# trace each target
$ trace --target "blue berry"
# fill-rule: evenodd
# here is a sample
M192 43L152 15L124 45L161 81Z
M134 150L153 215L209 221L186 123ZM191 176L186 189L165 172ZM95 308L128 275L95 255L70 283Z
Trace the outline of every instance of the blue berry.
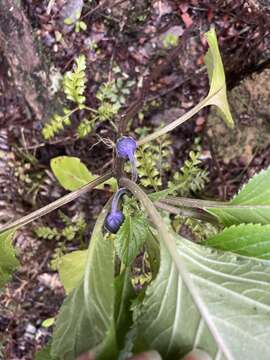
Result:
M116 145L117 155L122 158L131 160L134 156L137 146L137 144L135 140L131 137L123 136L117 141Z
M108 231L112 233L116 233L118 231L124 220L124 216L122 212L118 210L114 211L113 211L108 214L105 221L105 227Z

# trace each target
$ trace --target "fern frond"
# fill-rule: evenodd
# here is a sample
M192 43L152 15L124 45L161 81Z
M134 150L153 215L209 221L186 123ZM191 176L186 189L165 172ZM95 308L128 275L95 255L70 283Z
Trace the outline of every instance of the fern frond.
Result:
M79 138L83 138L87 136L91 132L93 128L94 123L93 119L92 121L87 119L83 119L80 123L78 127L77 128L77 133L79 137Z
M199 167L201 163L200 157L200 153L192 151L189 154L189 159L186 160L183 166L180 171L175 173L173 177L173 180L168 182L168 188L173 190L173 192L181 196L185 196L192 192L197 192L203 190L205 185L208 180L208 171L204 170Z
M71 112L67 109L64 109L65 114L63 115L55 114L49 122L45 124L42 130L42 134L45 140L48 140L52 138L58 133L62 130L64 129L64 127L71 124L70 116Z
M39 227L35 229L35 234L36 234L38 238L42 239L53 240L60 240L58 239L62 236L61 235L56 228L52 228L45 226L39 226Z
M162 184L162 174L169 169L170 165L170 158L172 154L171 141L169 135L165 135L153 143L148 143L141 146L137 151L137 162L138 174L141 184L145 187L153 187L156 192Z
M120 108L119 104L111 104L108 102L104 102L97 108L98 116L100 122L112 119L118 112Z
M83 96L86 86L86 71L85 73L86 67L86 62L85 55L81 55L75 59L76 63L74 71L69 71L64 75L63 82L63 88L67 98L77 104L78 104L82 109L86 99L84 95Z

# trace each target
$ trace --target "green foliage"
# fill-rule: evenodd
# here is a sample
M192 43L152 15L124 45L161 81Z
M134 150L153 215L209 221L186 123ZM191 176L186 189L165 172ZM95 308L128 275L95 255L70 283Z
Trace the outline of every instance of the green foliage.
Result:
M231 251L237 253L241 255L255 257L270 260L270 225L250 224L243 224L235 226L235 225L225 229L224 231L209 238L202 243L208 246L226 251Z
M126 81L126 85L121 78L117 80L110 81L101 85L96 95L97 99L101 102L97 110L100 121L104 121L112 119L118 112L122 105L124 105L126 101L126 97L129 93L129 89L133 84L133 82Z
M70 125L71 123L70 117L71 113L67 108L63 108L64 113L63 115L55 114L54 114L52 118L49 122L44 125L42 132L42 134L45 140L51 139L52 138L58 133L62 130L65 128L63 127Z
M125 216L125 220L120 229L117 233L115 243L116 251L123 264L130 265L141 250L144 243L149 235L149 230L147 221L143 215L138 215L132 216L126 212Z
M269 292L270 268L264 262L257 260L250 260L227 253L218 253L190 242L182 238L177 237L177 249L180 261L184 263L189 271L195 284L209 311L209 315L214 323L227 351L233 359L264 359L266 353L270 352L268 340L269 319L267 315L270 309ZM157 277L148 288L143 302L135 308L137 335L136 348L141 351L143 349L157 349L165 359L177 358L195 347L205 350L214 358L217 354L217 347L215 343L191 298L190 294L179 275L175 265L165 247L162 244L160 270Z
M58 229L54 227L40 226L35 229L35 233L38 238L45 240L54 240L59 241L62 237L68 241L72 241L76 235L78 239L81 239L86 227L86 223L83 216L79 216L74 219L71 219L67 216L61 212L58 213L60 217L65 226L62 230Z
M73 108L70 109L65 107L63 109L63 114L54 114L52 118L43 128L42 133L45 140L50 140L68 125L71 125L71 117L74 113L78 112L84 116L77 128L77 136L82 139L92 132L95 126L100 123L109 120L111 121L119 111L120 108L125 104L127 97L130 93L130 88L134 85L134 81L132 81L119 77L118 73L122 71L120 69L114 72L118 77L116 80L110 81L102 84L99 88L96 94L96 97L99 102L98 108L94 109L88 107L85 102L86 102L85 92L87 79L86 74L86 60L85 55L79 55L75 60L74 70L66 72L63 78L63 89L66 96L66 99L73 103ZM79 30L85 27L85 22L77 20L75 29ZM85 117L85 112L90 112L90 115ZM73 20L67 20L68 22Z
M54 331L50 357L46 349L42 356L59 360L73 360L82 353L89 350L94 351L97 359L126 359L135 352L153 349L159 351L163 359L179 358L191 349L198 348L205 350L214 358L261 360L270 352L269 340L270 330L270 293L269 238L270 225L255 225L251 222L269 223L270 195L268 190L270 168L253 178L229 204L223 203L216 205L208 201L185 198L188 207L200 214L206 210L218 217L226 225L242 222L251 223L231 227L199 244L193 243L177 235L170 226L171 217L159 212L139 186L126 179L119 179L119 185L127 186L135 197L124 199L125 220L116 236L103 236L103 225L111 202L99 214L87 251L78 250L63 256L65 241L81 239L87 226L84 219L71 220L62 213L63 228L40 227L36 232L40 238L56 240L60 244L58 256L53 262L68 295L58 315ZM102 85L97 94L99 105L96 110L86 107L84 93L86 84L84 56L76 60L76 68L64 76L64 83L66 97L77 106L67 116L77 111L91 111L92 117L85 117L78 129L79 136L84 137L98 121L112 120L129 94L129 85L120 75L116 81ZM141 146L137 152L139 179L146 188L159 189L163 182L163 172L170 172L170 138L164 137L149 146L149 135L137 142ZM214 104L220 108L227 123L233 125L226 97L225 76L214 30L206 34L210 48L205 58L211 83L208 96L185 116L186 120L207 105ZM172 193L184 195L201 191L207 180L207 172L200 168L199 153L191 152L183 167L169 183L169 188L151 195L154 200L163 198ZM80 188L97 178L76 158L63 156L52 160L52 170L62 186L67 190L77 190L72 195L74 199L81 194ZM17 264L11 244L11 233L2 233L2 249L0 253L0 271L9 273ZM207 236L209 228L202 229L202 223L188 219L186 224L192 228L200 239ZM152 140L184 121L181 117L150 136ZM36 214L49 213L42 209L24 220L24 224L37 218ZM173 226L177 232L182 224L174 219ZM241 254L263 258L263 260L241 256ZM55 203L62 204L58 199L50 209L56 209ZM220 247L223 251L217 251L212 247ZM142 268L137 267L141 260ZM140 201L140 206L134 198Z
M46 141L52 138L62 130L64 129L64 127L71 124L70 116L79 109L83 109L85 106L85 98L84 94L86 86L86 61L84 55L81 55L74 60L76 64L73 71L69 71L64 75L63 82L63 89L67 99L75 103L77 107L71 110L65 107L63 109L63 115L58 114L54 114L51 120L47 123L45 125L42 131L43 136Z
M96 175L92 175L85 165L81 162L79 158L65 156L61 156L55 158L51 160L51 168L55 176L61 185L64 189L72 191L78 189L98 177Z
M168 135L166 135L154 142L145 144L138 148L136 153L138 174L141 184L145 187L149 187L154 188L156 192L162 184L162 177L163 173L169 170L170 164L170 160L172 153L171 145L171 141ZM142 128L139 132L140 134L144 134L148 132L147 127L146 129Z
M48 318L42 322L42 326L46 328L48 328L52 326L52 324L53 326L55 322L55 318L51 317L53 318Z
M130 267L127 267L124 271L115 278L115 311L114 309L115 317L116 335L119 347L119 349L124 346L125 338L126 333L127 333L132 325L132 316L131 305L132 301L137 297L131 283L130 275Z
M209 45L209 48L204 58L207 67L210 84L210 88L208 96L207 95L208 100L207 104L210 105L211 104L217 106L223 119L229 127L233 128L234 123L231 115L227 98L227 94L225 76L223 65L218 45L216 34L214 29L212 29L206 33L205 32L205 36Z
M46 240L59 240L61 236L61 234L59 230L55 228L53 228L46 226L40 226L35 229L35 233L38 238Z
M202 221L197 219L189 218L177 215L173 220L172 223L173 229L174 229L176 233L180 233L182 226L187 226L197 241L200 241L205 240L217 234L218 230L217 226L215 226L209 223L206 223Z
M269 189L270 175L270 167L267 169L262 171L253 177L239 192L230 202L216 207L214 206L210 206L205 208L207 211L216 216L223 224L227 226L244 223L251 223L270 224L270 193Z
M67 254L63 256L57 261L54 260L52 264L53 268L59 272L60 280L65 289L66 293L69 294L74 289L79 286L81 281L83 277L86 261L87 255L87 250L79 250Z
M94 120L83 119L80 123L77 129L77 133L79 137L79 138L83 138L87 136L92 131L94 122L92 121Z
M9 281L11 277L13 272L15 271L19 264L15 254L14 248L12 244L12 240L15 233L15 230L11 230L0 234L0 289Z
M172 33L168 33L163 39L163 46L167 49L174 47L176 47L178 44L178 36L176 36L176 35Z
M64 23L67 25L75 25L75 32L77 33L81 31L81 30L83 31L87 30L87 26L85 22L80 19L81 15L81 11L77 11L73 16L69 17L64 20Z
M79 158L66 156L61 156L55 158L51 160L51 168L55 176L63 188L67 190L73 191L78 189L99 177L97 175L93 175L87 168L80 160ZM113 189L116 187L116 183L115 179L111 179L104 183L110 185ZM102 185L98 186L99 189L104 187L103 183Z
M63 88L67 98L68 99L73 102L80 106L84 107L85 99L84 93L86 86L86 81L87 81L85 72L86 68L86 62L85 55L81 55L75 59L76 66L73 71L68 71L65 75L63 79Z
M62 307L58 316L54 333L51 353L52 357L58 357L62 360L73 360L81 353L98 346L99 352L103 352L104 358L109 359L114 357L115 349L114 320L114 260L113 243L104 239L102 232L103 223L107 213L104 209L99 216L95 226L89 246L83 282L69 294ZM109 354L105 348L110 345Z
M56 360L52 358L50 354L51 348L51 342L49 342L42 350L38 351L35 355L35 360Z
M83 238L87 225L83 216L77 216L73 219L71 219L63 213L59 211L59 215L65 227L61 229L60 228L45 226L39 226L34 230L36 235L39 239L46 240L53 240L57 242L57 245L55 249L53 254L52 267L57 270L59 270L61 280L67 292L69 292L72 287L72 280L73 282L72 274L68 274L67 278L70 283L66 284L65 281L65 273L67 268L73 257L76 257L76 254L82 254L83 257L83 252L74 252L74 255L68 254L64 255L67 250L67 243L76 239L80 244L81 247L84 248ZM74 275L74 277L81 275L78 271L78 275ZM81 266L84 266L83 262L81 262ZM73 272L72 268L69 269ZM82 257L81 261L84 259Z
M189 159L186 160L183 166L180 171L175 173L173 177L173 180L168 182L168 188L171 194L176 193L182 196L188 195L190 192L195 193L200 191L204 188L206 183L208 180L208 171L204 170L199 167L201 163L200 156L202 155L198 152L196 153L192 151L189 154Z

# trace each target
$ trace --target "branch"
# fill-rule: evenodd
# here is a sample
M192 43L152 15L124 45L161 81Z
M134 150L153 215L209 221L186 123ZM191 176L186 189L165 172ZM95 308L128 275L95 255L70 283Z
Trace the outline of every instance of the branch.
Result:
M113 174L110 171L99 177L93 181L70 193L51 203L31 213L11 223L5 225L0 228L0 234L5 231L21 227L47 214L68 203L74 200L80 196L88 192L104 182L111 178Z

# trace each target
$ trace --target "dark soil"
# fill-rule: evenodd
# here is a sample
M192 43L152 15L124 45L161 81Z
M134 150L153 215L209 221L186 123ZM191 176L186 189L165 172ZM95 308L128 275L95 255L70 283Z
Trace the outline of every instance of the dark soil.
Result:
M215 26L222 54L229 89L236 89L241 81L263 72L270 64L270 10L254 1L229 1L125 0L85 1L81 17L87 25L87 30L77 33L63 23L66 3L76 3L76 1L56 0L48 12L48 1L23 0L23 9L32 26L34 39L39 44L40 56L47 70L54 68L62 74L71 69L75 57L82 53L87 57L87 104L93 108L97 106L95 94L100 84L114 78L113 65L117 65L126 76L135 83L116 120L132 120L129 133L134 133L137 128L146 126L152 129L171 121L194 106L208 91L207 74L203 67L203 56L207 48L203 35L211 26ZM0 221L4 223L49 203L65 193L51 175L49 164L51 158L61 155L78 156L93 173L101 174L111 166L112 151L98 136L116 141L117 133L107 121L96 128L94 132L81 141L74 137L74 126L68 128L51 141L45 143L40 132L44 121L35 116L20 99L9 76L7 64L3 58L0 62ZM48 341L52 330L42 326L43 320L55 316L64 298L64 292L57 275L49 265L58 244L52 241L39 241L32 230L39 224L62 227L56 211L33 225L21 230L14 241L20 257L21 266L0 296L0 358L11 360L22 359L34 359L34 353ZM228 159L222 156L227 150L218 147L219 128L209 120L209 110L205 110L172 132L173 156L171 166L171 173L180 168L194 144L195 138L200 140L203 157L203 167L209 170L210 180L200 197L228 200L246 180L256 172L269 165L270 153L269 139L259 147L252 146L247 161L240 154ZM83 240L88 242L96 216L110 195L109 191L96 190L61 209L71 218L80 212L85 215L88 227ZM240 117L236 111L234 115L237 127L248 131L258 116L256 112ZM170 31L180 37L178 45L171 49L164 49L162 37ZM76 249L79 245L75 242L67 245L67 251ZM269 124L270 112L265 111L265 122ZM230 130L226 130L221 136L226 140ZM143 108L144 112L143 120L137 115ZM62 40L57 42L57 37L61 32ZM95 42L96 48L88 47ZM237 140L232 146L238 147ZM75 118L74 123L80 120Z

